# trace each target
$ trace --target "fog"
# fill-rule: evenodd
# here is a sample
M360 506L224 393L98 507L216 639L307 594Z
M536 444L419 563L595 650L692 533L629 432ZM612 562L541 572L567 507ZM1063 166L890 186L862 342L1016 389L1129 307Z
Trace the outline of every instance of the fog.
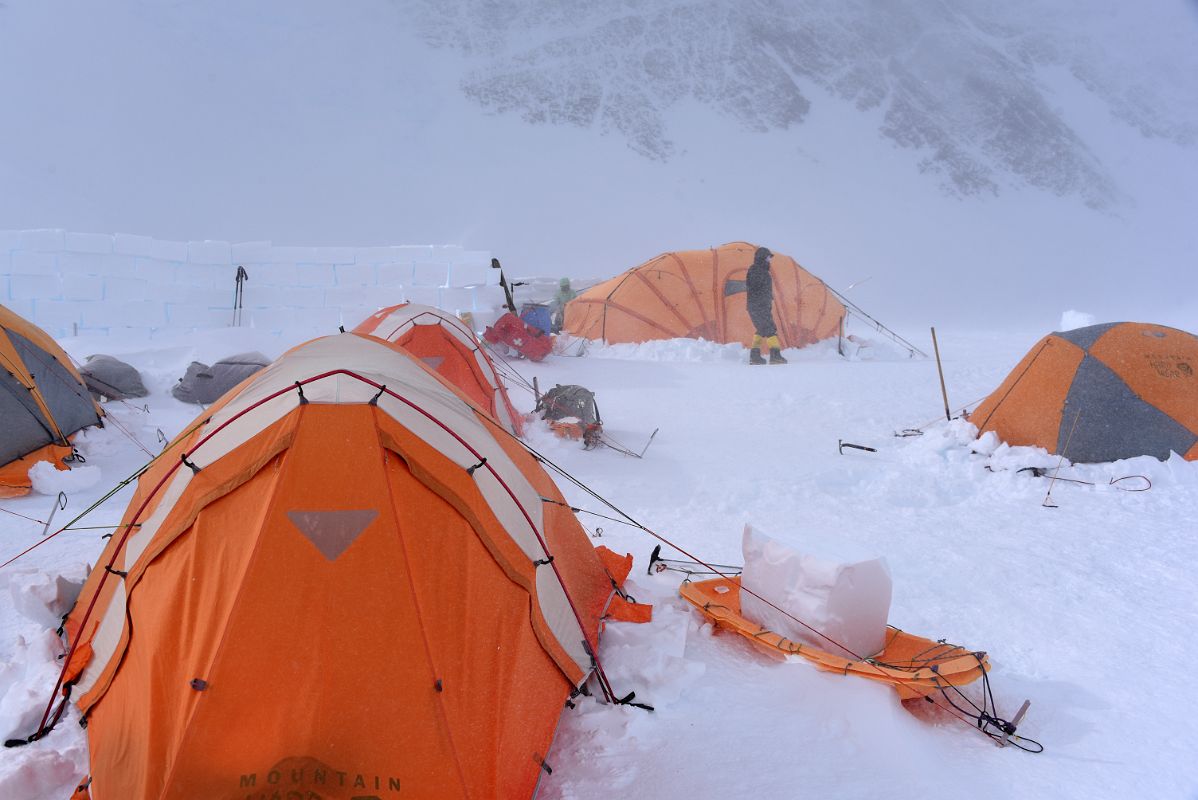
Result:
M446 243L493 251L516 273L607 277L665 250L696 248L744 238L790 254L827 281L882 318L910 324L952 321L990 329L1030 321L1050 329L1070 307L1106 319L1142 319L1193 328L1198 306L1198 11L1195 3L1061 3L785 2L729 3L417 2L175 4L142 0L6 0L0 11L0 229L49 227L183 239L270 240L282 244Z

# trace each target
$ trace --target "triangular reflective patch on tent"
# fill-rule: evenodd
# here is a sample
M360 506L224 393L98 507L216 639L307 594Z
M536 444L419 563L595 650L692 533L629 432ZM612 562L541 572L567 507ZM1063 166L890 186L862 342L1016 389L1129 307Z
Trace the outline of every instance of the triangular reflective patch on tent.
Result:
M373 509L310 511L288 511L287 516L294 526L330 561L336 560L378 516L378 511Z
M445 356L429 356L419 359L434 371L440 368L445 359Z

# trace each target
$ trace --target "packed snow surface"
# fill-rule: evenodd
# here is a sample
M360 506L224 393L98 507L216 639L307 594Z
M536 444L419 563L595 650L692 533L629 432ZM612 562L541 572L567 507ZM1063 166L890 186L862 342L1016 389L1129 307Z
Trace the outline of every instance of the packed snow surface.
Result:
M557 800L622 796L654 798L920 795L927 798L1195 797L1198 784L1192 744L1198 737L1198 707L1189 671L1198 595L1193 514L1198 505L1198 463L1147 458L1059 469L1059 475L1095 484L1056 482L1047 508L1048 480L1017 470L1026 466L1058 467L1059 459L1038 450L1006 446L990 434L978 441L967 421L945 422L934 361L913 358L866 335L842 358L833 343L787 352L789 365L749 368L743 348L680 341L637 346L573 346L539 364L515 363L515 368L544 387L577 382L595 391L609 438L637 452L660 429L642 460L557 439L538 422L528 433L529 444L640 524L708 561L738 564L745 523L815 551L859 550L884 557L894 580L890 623L911 632L989 652L998 713L1009 718L1026 698L1032 706L1019 731L1046 746L1040 756L997 747L966 724L925 703L905 708L883 684L817 671L805 661L771 661L734 635L714 632L677 594L681 573L645 573L655 539L640 529L582 512L579 519L599 543L637 557L629 592L656 607L650 625L609 624L601 654L616 690L656 706L654 713L587 700L563 714L540 797ZM60 644L52 631L104 543L94 526L117 523L133 489L128 485L90 514L0 572L0 726L5 736L26 736L41 717L55 678ZM107 404L112 424L78 437L90 476L38 479L69 497L51 527L63 526L137 469L198 412L168 394L188 364L256 348L275 357L296 341L232 329L188 337L104 342L106 351L140 368L152 395L140 402ZM86 770L86 734L72 712L40 742L0 752L0 798L65 798ZM995 332L938 331L953 412L989 393L1045 329ZM39 542L56 496L35 494L1 502L0 562ZM621 516L557 474L568 501L588 511ZM63 346L78 359L96 350L93 340L67 339ZM513 402L531 410L532 395L513 385ZM837 452L840 440L877 449ZM900 439L894 432L913 428L924 434Z

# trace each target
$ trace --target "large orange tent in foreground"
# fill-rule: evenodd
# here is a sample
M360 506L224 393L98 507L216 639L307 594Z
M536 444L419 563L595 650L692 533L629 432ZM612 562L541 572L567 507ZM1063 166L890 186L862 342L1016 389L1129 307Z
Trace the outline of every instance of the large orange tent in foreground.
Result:
M639 343L655 339L699 338L722 343L750 343L755 331L747 310L746 275L758 245L738 241L709 249L664 253L601 284L591 287L567 304L563 330L576 336L612 343ZM782 347L800 347L837 335L846 309L821 280L810 274L789 256L774 254L771 266L774 296L773 313Z
M271 797L376 798L529 797L535 789L565 699L593 673L600 618L612 595L612 581L550 478L517 441L419 362L378 339L348 333L312 341L289 352L198 417L145 473L122 521L66 622L71 647L63 677L87 723L93 800Z
M1198 336L1161 325L1127 322L1102 324L1046 335L1030 350L996 390L968 416L981 434L992 430L1007 444L1037 446L1076 462L1104 462L1144 455L1167 459L1171 451L1198 461Z
M62 459L73 455L69 438L84 427L100 424L103 413L92 397L67 355L47 333L0 304L0 497L11 497L29 493L28 469L43 459L61 467Z
M427 305L408 303L381 309L368 317L352 332L379 337L402 347L462 391L510 431L519 435L522 429L520 416L516 413L491 360L476 336L462 321L449 313Z

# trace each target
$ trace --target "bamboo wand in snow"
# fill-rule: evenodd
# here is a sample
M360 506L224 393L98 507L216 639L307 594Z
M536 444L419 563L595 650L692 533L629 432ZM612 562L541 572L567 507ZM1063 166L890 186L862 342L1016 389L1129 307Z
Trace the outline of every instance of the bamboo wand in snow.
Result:
M933 342L934 350L944 405L946 420L950 421L952 419L948 401L945 380L939 352L935 328L931 326L931 334Z

